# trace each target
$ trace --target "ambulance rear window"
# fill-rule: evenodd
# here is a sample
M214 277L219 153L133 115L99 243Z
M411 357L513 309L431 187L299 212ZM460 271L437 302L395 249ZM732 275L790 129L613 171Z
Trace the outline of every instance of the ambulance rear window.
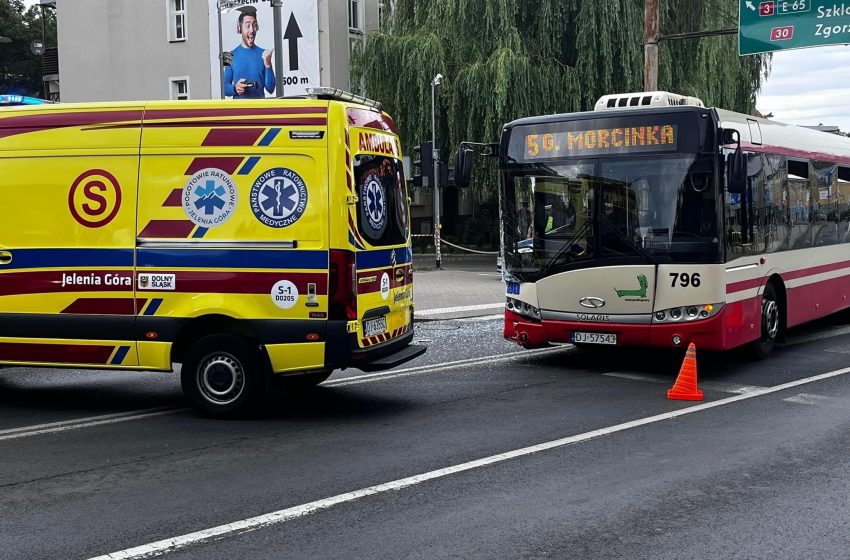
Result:
M409 225L406 184L403 174L403 167L400 161L391 157L370 155L357 155L354 162L354 172L359 196L358 227L361 234L372 246L385 246L403 244L407 241Z

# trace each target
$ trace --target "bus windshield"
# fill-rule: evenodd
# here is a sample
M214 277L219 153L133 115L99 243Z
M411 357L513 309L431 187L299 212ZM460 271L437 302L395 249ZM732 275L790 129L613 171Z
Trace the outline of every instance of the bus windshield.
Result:
M517 281L535 281L551 273L600 265L648 263L719 263L721 245L718 234L717 185L714 175L713 156L677 153L671 155L633 156L552 162L525 166L505 174L503 225L506 273Z

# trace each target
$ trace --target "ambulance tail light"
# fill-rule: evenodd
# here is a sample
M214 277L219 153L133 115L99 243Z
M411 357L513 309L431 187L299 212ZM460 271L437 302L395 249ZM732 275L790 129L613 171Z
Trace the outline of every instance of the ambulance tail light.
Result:
M356 283L355 253L349 251L339 250L330 250L329 296L329 319L334 320L357 320Z

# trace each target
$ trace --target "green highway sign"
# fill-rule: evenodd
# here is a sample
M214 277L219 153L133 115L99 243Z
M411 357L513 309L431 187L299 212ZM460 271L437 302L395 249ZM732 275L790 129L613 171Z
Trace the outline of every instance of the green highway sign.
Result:
M782 50L850 43L850 3L846 0L739 0L739 55L747 55Z

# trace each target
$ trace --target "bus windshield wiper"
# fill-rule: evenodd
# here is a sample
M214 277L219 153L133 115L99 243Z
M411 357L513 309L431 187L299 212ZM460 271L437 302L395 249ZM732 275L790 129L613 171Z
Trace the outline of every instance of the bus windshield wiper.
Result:
M609 229L619 236L620 240L624 241L628 246L647 259L653 264L659 265L660 261L648 251L637 243L606 217L604 215L600 214L599 218L601 223L605 225Z
M585 235L590 226L593 224L593 220L588 220L570 237L548 262L541 272L542 274L546 274L554 267L556 262L573 247L573 242L581 236Z

